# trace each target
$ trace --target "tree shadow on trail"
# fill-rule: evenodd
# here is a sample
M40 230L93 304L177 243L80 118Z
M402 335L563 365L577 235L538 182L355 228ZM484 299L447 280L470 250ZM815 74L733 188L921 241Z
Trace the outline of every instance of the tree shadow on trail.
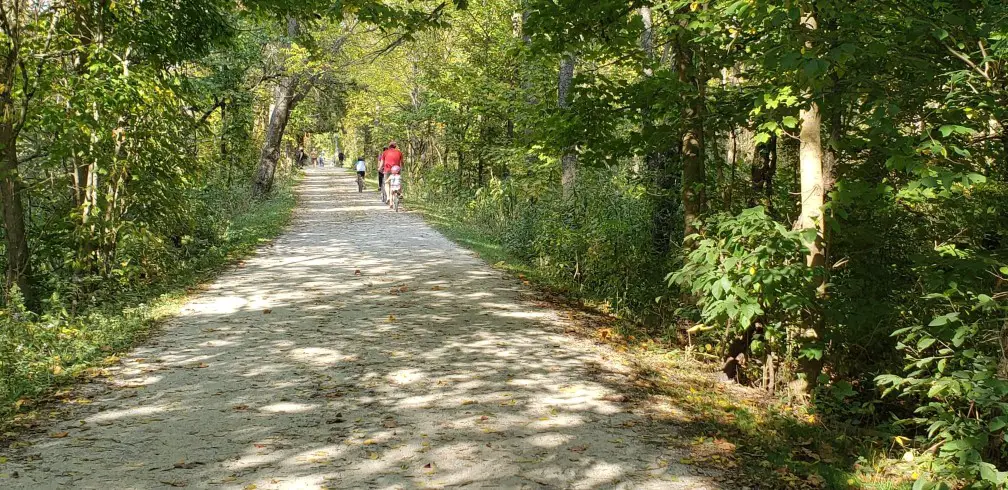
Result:
M678 426L632 413L619 395L633 374L613 361L608 349L563 334L566 322L554 310L530 304L517 281L507 279L429 228L416 215L389 212L372 193L359 194L350 175L339 170L311 170L300 188L300 206L291 229L252 258L226 273L195 298L151 342L125 356L105 391L67 420L34 438L29 446L12 453L8 469L16 469L20 478L1 481L2 486L150 488L217 485L227 488L295 488L316 487L357 488L474 487L509 488L718 488L719 467L699 468L681 463L688 453L668 442L677 438Z

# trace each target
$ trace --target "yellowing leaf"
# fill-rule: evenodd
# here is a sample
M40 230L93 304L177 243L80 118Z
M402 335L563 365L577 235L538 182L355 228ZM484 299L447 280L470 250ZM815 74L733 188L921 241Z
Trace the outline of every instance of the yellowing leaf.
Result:
M61 365L57 364L52 367L52 371L54 375L60 375L64 370Z

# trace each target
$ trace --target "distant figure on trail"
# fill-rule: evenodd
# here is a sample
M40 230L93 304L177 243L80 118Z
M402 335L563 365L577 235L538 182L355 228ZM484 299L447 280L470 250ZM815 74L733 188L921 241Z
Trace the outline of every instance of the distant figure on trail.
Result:
M365 180L366 170L367 166L363 155L358 158L355 169L356 167L358 189L359 193L363 192L365 185Z
M339 152L337 157L338 161L340 167L343 167L345 158L345 156L343 152Z
M388 186L388 177L392 172L393 167L400 167L402 162L402 154L398 148L396 142L392 140L382 155L382 167L386 175L385 184L386 184L384 193L386 197L391 196ZM396 173L398 174L398 168Z
M385 191L384 180L385 172L383 164L384 158L384 152L388 150L388 147L384 147L379 154L377 159L378 185L380 196L380 198L383 203L386 202L386 196Z
M305 152L303 147L299 147L295 155L295 165L300 168L304 167L307 156L306 152Z
M366 163L363 155L358 158L356 165L356 171L359 176L365 177L366 173Z

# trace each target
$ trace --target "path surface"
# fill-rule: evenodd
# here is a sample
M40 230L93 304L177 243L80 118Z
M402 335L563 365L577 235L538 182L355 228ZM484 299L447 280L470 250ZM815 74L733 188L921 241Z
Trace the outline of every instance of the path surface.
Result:
M678 463L680 456L661 442L669 427L652 425L619 402L619 367L608 362L605 348L563 334L563 315L534 305L514 279L507 279L427 226L416 215L388 212L372 193L358 194L351 174L335 169L312 169L302 184L300 207L290 230L194 297L154 340L125 356L109 380L82 387L94 400L26 441L31 444L9 452L2 488L385 488L715 488L709 479Z

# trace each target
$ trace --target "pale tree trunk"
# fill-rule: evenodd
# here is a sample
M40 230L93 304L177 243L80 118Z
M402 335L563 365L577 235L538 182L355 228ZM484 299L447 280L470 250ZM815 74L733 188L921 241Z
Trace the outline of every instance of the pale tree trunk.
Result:
M283 76L275 90L274 101L274 108L268 123L253 192L254 196L259 197L267 195L272 189L276 169L280 155L280 145L292 110L296 102L294 92L297 81L291 76Z
M299 82L297 75L285 74L280 80L275 90L273 106L267 126L264 144L261 152L259 165L253 189L253 196L260 197L267 195L272 189L276 169L280 155L280 146L291 112L304 95L297 93ZM288 42L297 35L299 27L296 19L289 17L287 20Z
M821 117L818 104L813 101L808 107L800 111L801 118L799 159L801 192L801 207L797 226L803 230L815 230L815 239L809 245L809 251L806 259L808 267L823 268L825 264L824 243L825 221L823 213L825 182L823 168L823 151L821 139ZM799 368L802 379L797 380L794 386L797 391L808 394L814 390L823 365L823 355L816 359L801 358ZM809 345L821 344L823 340L823 324L821 314L812 314L808 319L800 336L804 344ZM825 294L825 281L821 273L817 272L812 286L820 297ZM812 30L817 28L816 18L810 13L804 13L802 21L804 28Z
M571 54L566 54L561 60L559 69L558 92L558 105L561 111L567 112L570 107L570 89L575 67L575 57ZM562 177L561 179L563 196L565 200L571 198L574 194L577 176L577 158L575 145L566 147L561 158Z

